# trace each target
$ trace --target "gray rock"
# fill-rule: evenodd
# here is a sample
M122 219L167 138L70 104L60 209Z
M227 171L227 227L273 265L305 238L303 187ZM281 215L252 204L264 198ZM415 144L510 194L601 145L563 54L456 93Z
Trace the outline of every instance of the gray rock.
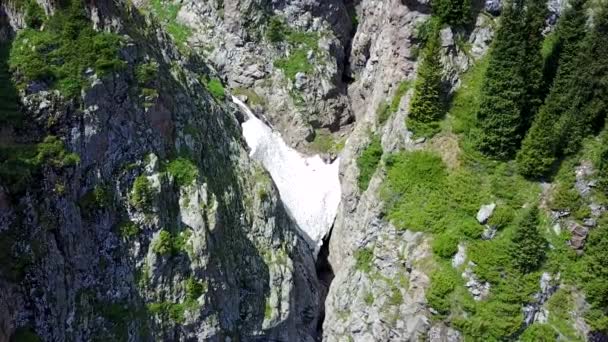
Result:
M502 9L502 1L500 0L485 0L484 9L488 12L494 15L499 15Z
M461 265L466 261L466 248L463 243L459 243L458 245L458 249L457 253L453 256L452 261L452 267L457 268Z
M496 203L492 203L487 205L482 205L478 212L476 216L477 221L481 224L486 224L489 219L492 215L496 207Z
M443 48L455 46L454 45L454 35L452 31L451 27L446 27L442 29L441 28L440 35L441 43Z
M491 225L486 225L482 233L482 239L487 240L489 240L493 239L496 235L497 231L496 227L490 226Z

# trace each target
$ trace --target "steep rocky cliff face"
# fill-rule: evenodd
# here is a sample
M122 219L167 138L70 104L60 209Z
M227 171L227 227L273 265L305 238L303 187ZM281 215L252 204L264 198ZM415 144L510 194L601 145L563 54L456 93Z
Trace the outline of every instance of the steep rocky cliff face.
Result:
M605 335L585 320L591 307L580 290L559 273L584 252L585 240L607 209L595 193L598 140L590 143L580 160L562 167L577 174L556 179L554 185L516 178L513 164L485 160L468 150L466 125L472 122L492 42L505 6L501 1L471 1L471 19L465 24L438 23L432 0L182 0L90 1L4 0L0 6L0 341L162 341L443 341L511 339L536 340L523 332L550 327L559 340L601 340ZM511 238L513 217L538 200L547 220L541 224L554 250L543 268L519 278L479 262L479 255L503 263L500 242ZM427 42L434 27L437 32L443 101L451 107L433 138L414 134L408 122ZM392 213L395 203L410 195L389 188L402 156L423 156L428 164L415 171L425 177L439 163L448 204L443 207L423 178L420 205L405 207L411 211L440 208L445 211L419 225ZM298 194L327 167L334 178L321 180L310 189L331 198L337 164L342 196L337 210L315 205L315 212L324 212L323 227L313 227L318 218L303 209L297 216ZM552 32L566 2L549 0L544 30L547 54L551 53ZM279 148L305 164L307 180L295 178L276 157ZM578 211L551 206L560 188L571 182ZM256 155L255 141L261 133L273 135ZM231 100L234 95L258 117L253 119ZM331 233L323 236L332 220Z
M122 67L100 75L88 69L83 89L70 99L48 82L28 82L19 90L21 123L3 127L3 154L10 148L24 152L20 160L4 160L0 194L0 236L2 263L0 270L0 340L22 340L36 335L47 341L124 340L313 340L320 311L319 289L312 253L287 215L270 178L260 165L250 160L240 133L241 114L221 96L213 97L203 84L203 76L211 74L205 64L195 56L186 57L175 48L167 35L125 3L97 2L85 6L98 28L120 34L118 56ZM24 13L18 3L4 2L0 8L3 43L28 48L34 33L23 31ZM40 3L44 9L59 16L66 10L53 3ZM154 71L146 78L141 75L145 66ZM30 167L33 159L40 161L35 169Z

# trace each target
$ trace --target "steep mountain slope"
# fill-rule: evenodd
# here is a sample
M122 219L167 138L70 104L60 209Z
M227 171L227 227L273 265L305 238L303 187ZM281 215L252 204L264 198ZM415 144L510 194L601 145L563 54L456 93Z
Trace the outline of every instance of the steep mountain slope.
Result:
M545 1L391 0L188 0L86 1L8 0L0 2L0 341L151 341L499 341L606 341L608 327L606 252L608 156L605 131L608 21L606 0ZM522 171L539 162L534 179ZM529 156L552 154L549 162ZM540 151L522 152L527 145ZM415 109L428 115L410 115Z
M23 76L21 88L21 123L3 127L1 209L1 340L24 340L34 333L44 340L199 340L252 339L313 340L320 311L319 290L312 253L288 216L267 173L247 156L238 121L242 116L219 95L214 98L204 86L205 77L212 77L207 67L195 56L183 57L163 32L124 3L97 2L86 7L75 1L72 8L62 8L52 3L40 3L55 13L46 24L59 25L58 35L78 20L70 11L88 9L96 27L120 33L116 57L121 66L101 74L87 69L81 90L69 98L61 88L63 75L31 82ZM3 37L14 37L11 66L19 48L42 48L42 32L18 31L24 21L23 4L9 2L2 5ZM25 63L13 68L15 76L24 74ZM57 39L50 44L68 44ZM48 47L58 53L61 46ZM91 24L86 20L80 30Z

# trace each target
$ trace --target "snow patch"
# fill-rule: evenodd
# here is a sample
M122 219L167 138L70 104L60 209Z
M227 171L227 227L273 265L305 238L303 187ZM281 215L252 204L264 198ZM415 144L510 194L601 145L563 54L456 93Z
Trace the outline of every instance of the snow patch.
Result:
M286 144L279 133L274 131L254 115L248 107L241 101L233 95L232 99L247 115L247 120L242 125L243 135L250 149L250 156L254 159L260 161L264 167L270 174L278 189L282 200L287 210L307 239L316 257L323 243L323 239L329 232L336 216L341 197L341 187L339 177L339 158L330 164L326 164L318 155L308 157L303 155Z

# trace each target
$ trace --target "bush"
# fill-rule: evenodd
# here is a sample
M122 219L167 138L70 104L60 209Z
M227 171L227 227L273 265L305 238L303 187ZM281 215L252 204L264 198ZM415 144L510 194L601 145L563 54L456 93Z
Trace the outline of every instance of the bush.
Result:
M450 258L457 252L458 248L459 239L457 235L450 232L446 232L435 237L432 245L433 253L443 258Z
M45 164L60 168L65 167L74 166L80 162L80 159L78 155L74 153L68 153L65 149L64 144L60 139L55 136L47 136L43 141L37 145L36 164L41 165Z
M370 248L363 248L356 251L354 255L356 262L355 268L365 273L369 273L372 269L373 255L373 250Z
M156 18L161 22L178 46L183 47L192 33L191 29L187 26L180 24L177 20L177 16L182 6L181 2L176 2L168 0L151 0L150 3L152 11Z
M207 89L216 100L223 101L225 98L225 91L224 87L222 83L218 78L215 77L211 78L205 77L201 79L203 83Z
M191 184L198 178L199 172L197 166L191 161L185 158L180 157L170 161L166 168L169 174L171 174L175 180L176 184L179 186L186 186Z
M145 175L141 175L135 179L131 193L131 197L130 202L134 207L145 212L150 210L155 193L154 189L153 189L149 180Z
M452 301L449 297L456 287L457 283L457 276L453 270L446 269L434 272L431 277L431 285L427 292L426 296L429 306L441 314L447 314L449 313Z
M277 16L272 16L269 21L266 35L269 41L276 43L281 42L285 40L285 35L287 30L281 18Z
M185 289L186 287L186 295L187 299L192 300L196 300L201 296L203 295L206 290L205 284L194 279L194 277L191 277L186 280Z
M385 123L390 117L392 113L390 104L387 102L381 102L378 107L376 112L376 116L378 121L378 124L381 125Z
M142 86L148 85L156 79L158 75L159 65L155 62L147 62L149 63L144 63L137 66L136 73L136 77L139 85Z
M526 329L519 339L523 342L548 342L557 341L558 335L554 328L547 324L534 323Z
M360 190L363 191L367 190L372 177L375 172L383 153L383 151L380 140L379 136L374 136L371 141L369 145L364 149L362 153L357 159L357 165L359 169L358 185Z
M39 29L42 25L46 19L46 15L44 11L35 0L28 0L27 4L25 16L25 22L28 28Z
M125 239L129 239L135 237L140 232L140 228L135 223L128 221L130 222L124 222L119 226L119 230L120 236L124 238Z
M154 253L166 256L172 254L173 250L173 244L172 237L171 233L165 230L161 230L153 242L151 248Z

